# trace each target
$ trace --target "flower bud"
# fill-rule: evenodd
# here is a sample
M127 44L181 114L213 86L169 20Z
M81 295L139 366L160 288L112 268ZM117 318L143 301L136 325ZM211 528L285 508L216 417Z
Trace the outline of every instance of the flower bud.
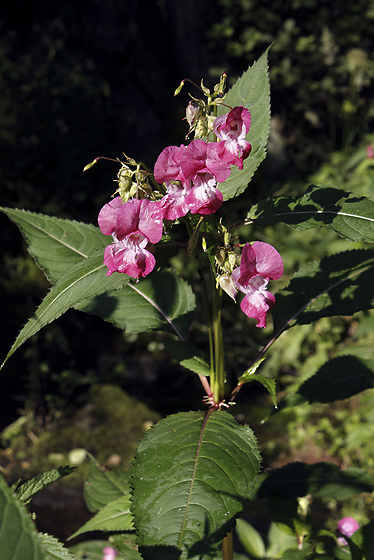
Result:
M357 521L352 517L345 517L340 520L338 524L338 531L344 535L350 538L354 533L356 531L359 529L359 525ZM338 543L344 546L348 544L346 540L342 537L338 537Z
M200 115L200 106L194 101L190 101L186 109L186 118L190 128L192 128L198 119Z

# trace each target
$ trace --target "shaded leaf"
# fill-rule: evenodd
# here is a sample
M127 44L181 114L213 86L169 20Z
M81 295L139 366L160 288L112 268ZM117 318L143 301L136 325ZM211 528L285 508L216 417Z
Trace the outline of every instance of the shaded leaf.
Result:
M70 539L74 538L79 535L87 532L96 531L112 532L117 531L128 531L133 529L132 522L132 516L130 512L130 500L128 496L123 496L109 503L92 518L73 534Z
M28 251L44 272L50 282L54 283L70 269L83 259L105 248L111 241L111 237L103 235L98 227L75 221L62 219L18 209L0 208L19 228L28 243Z
M129 495L129 476L127 472L114 469L107 469L100 466L94 459L84 485L84 498L87 506L90 511L95 512L111 502L122 496Z
M75 305L76 309L97 315L127 332L142 332L159 329L171 332L183 340L191 323L195 306L195 299L191 287L170 270L162 270L151 274L137 283L130 282L120 290L108 291L104 294L97 297L87 299Z
M358 552L361 552L362 556L361 555L362 560L374 560L374 521L370 521L368 524L361 527L353 534L349 541L351 552L353 552L353 548L356 555L356 558L358 558ZM354 558L353 553L352 556Z
M209 376L210 374L210 370L209 366L201 356L200 351L193 345L187 342L171 340L165 340L164 343L166 349L170 355L184 367L200 375Z
M339 400L346 399L363 391L374 387L374 360L366 360L353 356L347 355L334 358L327 362L311 377L304 382L295 393L288 395L280 402L278 410L282 410L294 406L305 403L330 403Z
M131 474L131 485L133 490L132 509L140 550L144 560L203 559L214 557L217 547L227 533L235 525L235 519L243 509L244 501L248 499L253 482L259 468L260 460L255 439L249 427L240 425L226 412L217 411L206 414L199 412L183 413L167 417L146 433L139 446Z
M79 262L72 268L52 287L36 311L33 317L31 317L19 334L2 365L3 366L9 357L25 342L42 328L58 318L65 312L72 307L76 306L80 301L114 288L118 288L129 281L129 277L123 274L117 274L110 277L106 276L107 268L103 263L103 259L101 251L100 252Z
M322 317L337 315L351 315L358 311L374 307L374 294L372 287L374 280L374 250L353 250L330 256L304 267L296 274L287 287L277 293L273 311L274 329L279 333L297 324L305 324L313 322Z
M236 523L236 532L239 540L247 553L248 552L251 558L264 558L266 555L266 551L264 542L261 536L255 528L250 524L243 519L239 518Z
M14 489L15 493L20 501L25 504L29 503L34 496L41 490L48 485L60 479L73 473L75 469L74 467L67 466L63 467L59 467L43 473L34 477L28 481L18 486Z
M352 241L363 241L374 242L374 202L368 198L364 197L358 198L352 194L337 187L320 187L311 185L303 196L284 196L268 198L251 207L246 220L247 224L264 220L268 223L283 222L299 230L322 227L334 230L340 235Z
M43 549L35 527L25 508L19 501L6 484L3 478L0 475L0 556L1 560L47 560L47 556Z
M85 541L69 547L69 549L74 555L75 560L103 560L103 549L107 546L109 546L109 542L106 540L91 540L89 541Z
M310 494L314 497L337 499L345 499L362 492L374 492L374 477L362 469L356 467L341 470L334 464L321 462L314 464L309 464L297 462L261 475L256 482L256 488L253 497L262 498L277 495L291 497L302 497Z
M244 162L243 171L233 166L230 176L225 182L219 185L219 189L222 193L224 200L237 196L245 190L253 175L260 164L266 158L266 150L270 127L270 88L268 70L268 50L238 79L229 91L225 99L225 105L232 107L244 105L251 112L251 127L245 139L251 143L252 149L250 155ZM228 112L227 106L222 105L217 112L219 116Z

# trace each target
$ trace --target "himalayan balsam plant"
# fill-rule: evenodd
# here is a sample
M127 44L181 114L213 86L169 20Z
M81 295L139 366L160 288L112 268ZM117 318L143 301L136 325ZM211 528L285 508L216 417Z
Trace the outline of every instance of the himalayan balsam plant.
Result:
M374 251L364 244L374 242L374 202L332 186L309 186L304 195L270 197L244 210L240 224L225 223L220 213L221 205L248 189L251 179L265 156L270 122L270 105L267 52L247 70L227 93L225 74L211 92L202 82L199 97L192 97L185 114L189 127L184 144L163 148L152 170L126 156L118 164L118 189L98 213L98 227L11 208L0 209L18 225L29 246L30 253L53 285L10 349L3 365L23 343L70 308L94 314L127 332L163 331L166 351L201 382L201 410L170 415L148 430L140 443L130 472L103 469L92 456L84 497L93 517L72 536L99 530L109 535L109 542L80 544L68 549L51 536L38 534L24 506L46 485L72 472L71 467L58 467L25 483L18 482L10 489L0 478L0 560L103 558L158 560L233 558L233 528L251 558L366 558L372 544L373 523L347 532L342 530L315 532L310 519L310 504L314 498L341 499L374 490L374 478L360 468L341 469L329 463L294 463L263 473L257 440L249 426L238 423L232 413L243 385L255 381L262 383L276 405L275 380L260 373L260 367L270 348L286 330L334 315L348 315L373 307ZM296 273L287 286L273 294L283 273L283 261L277 247L252 237L252 232L280 221L295 229L328 228L350 241L362 243L360 247L313 262ZM301 403L328 403L347 398L373 386L374 362L350 356L342 356L328 361L293 393L283 397L273 415ZM248 322L262 330L272 314L273 334L246 371L239 371L235 386L227 387L221 307L239 305ZM238 516L253 498L267 500L272 521L267 548L258 532ZM165 257L184 246L186 258L196 258L201 274L196 300L191 286L169 266ZM194 344L194 306L204 309L207 329L205 355Z

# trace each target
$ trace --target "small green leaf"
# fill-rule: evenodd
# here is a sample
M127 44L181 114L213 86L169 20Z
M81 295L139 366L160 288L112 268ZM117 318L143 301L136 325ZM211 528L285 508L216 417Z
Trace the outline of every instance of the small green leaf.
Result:
M92 464L84 485L84 497L87 507L91 512L95 512L120 497L129 495L129 476L127 472L114 469L107 469L101 466L92 458Z
M236 532L238 536L239 540L246 551L251 557L256 558L264 558L266 555L266 551L263 539L256 529L250 524L243 519L239 518L236 523Z
M23 210L0 207L0 211L4 212L20 229L28 244L28 251L43 271L50 282L54 283L76 264L99 250L103 250L111 241L111 237L103 235L97 227L84 223L62 219Z
M279 404L279 410L307 403L311 404L316 403L328 403L349 398L363 391L374 387L374 360L365 360L354 356L347 355L334 358L327 362L312 376L303 383L296 392L286 396Z
M217 411L205 414L198 412L183 413L167 417L146 433L139 446L131 473L132 507L140 552L145 560L192 560L213 558L219 544L227 533L231 530L249 495L260 464L256 441L249 427L240 425L226 412Z
M102 253L100 252L83 260L67 271L67 272L51 289L33 316L29 320L18 336L1 367L2 367L12 354L25 342L42 328L58 318L69 309L79 304L82 300L96 296L108 290L115 288L119 288L129 281L129 277L123 274L116 274L109 277L106 276L107 268L103 263Z
M352 548L356 547L355 550L356 554L358 549L362 554L362 560L374 560L374 521L370 521L368 524L361 527L354 533L350 539L352 543L353 547ZM354 558L353 555L352 553L352 558Z
M18 486L14 489L15 493L20 501L25 504L29 503L34 496L41 490L48 485L60 479L73 473L75 469L69 466L60 467L41 474Z
M323 227L334 230L340 235L352 241L361 241L374 242L374 202L368 198L356 196L337 187L320 187L311 185L303 196L276 197L268 198L251 207L247 217L247 223L259 222L263 220L267 223L283 222L298 230Z
M44 551L35 527L26 509L19 501L6 484L0 475L0 560L48 560Z
M64 545L51 535L39 533L39 537L47 554L46 560L74 560L74 556L64 546Z
M229 91L225 99L225 105L220 106L218 112L219 116L227 112L227 105L233 107L243 105L251 112L251 127L245 139L250 142L252 147L250 155L244 162L243 171L233 167L229 178L218 186L225 200L238 196L246 189L256 170L265 157L270 128L270 88L268 70L268 50L238 79Z
M209 366L201 356L200 351L193 345L187 342L172 340L165 340L164 343L166 349L172 357L180 363L184 367L200 375L209 376L210 374L210 370Z
M69 539L75 538L77 536L84 533L94 531L101 531L108 532L121 531L125 532L133 529L132 520L132 516L130 512L130 500L128 496L123 496L109 503L84 525L72 535Z
M302 497L310 494L315 498L345 499L362 492L374 492L374 477L362 469L353 467L341 471L336 465L329 463L306 464L301 462L289 464L279 469L275 469L269 473L260 475L256 482L256 489L253 497L262 498L276 495L292 497Z

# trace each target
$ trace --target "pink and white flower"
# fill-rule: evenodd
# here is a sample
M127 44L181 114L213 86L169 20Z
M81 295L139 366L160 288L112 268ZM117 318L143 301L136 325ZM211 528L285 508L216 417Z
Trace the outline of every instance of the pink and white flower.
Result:
M254 242L252 245L248 243L244 246L242 254L240 267L237 267L232 274L232 280L235 288L245 294L241 304L242 311L248 316L257 320L257 327L262 328L266 326L266 314L272 307L275 301L274 295L266 290L269 279L275 280L281 278L283 271L283 263L281 257L274 247L269 244L261 242Z
M251 144L244 139L249 130L251 122L251 116L249 110L242 106L240 107L235 107L228 113L217 118L214 123L213 130L216 135L221 141L226 149L232 156L231 163L238 166L241 170L243 167L243 160L247 158L251 150Z
M109 546L103 548L103 559L101 560L115 560L116 556L117 558L117 553L115 549Z
M147 199L132 199L124 204L119 196L102 207L98 217L99 226L102 232L107 235L112 235L114 242L106 247L104 254L104 263L108 268L107 276L117 272L125 273L135 278L144 277L152 271L156 262L152 253L146 249L149 243L154 244L161 240L163 228L163 210L160 202L154 202Z

